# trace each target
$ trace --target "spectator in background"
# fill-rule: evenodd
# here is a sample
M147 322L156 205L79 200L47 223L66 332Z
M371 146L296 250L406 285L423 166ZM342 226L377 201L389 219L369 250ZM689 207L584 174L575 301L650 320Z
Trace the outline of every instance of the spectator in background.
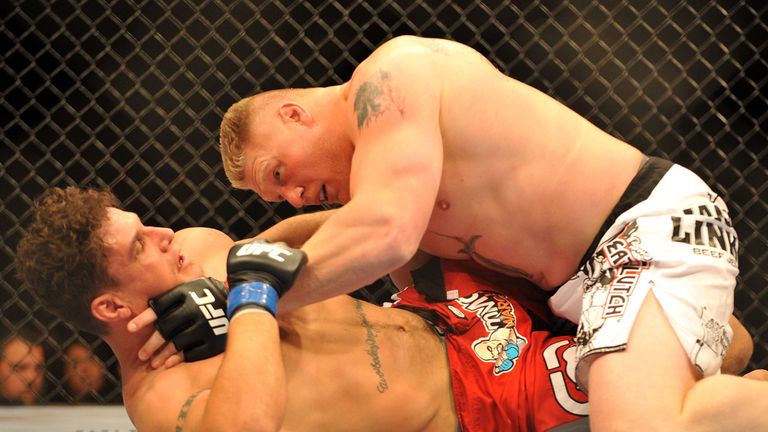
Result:
M102 401L104 392L106 379L105 380L106 369L104 364L92 351L87 345L77 340L67 348L64 353L64 383L66 390L71 396L76 403L94 403Z
M32 405L39 401L44 386L45 364L45 353L40 338L33 336L30 332L23 331L3 337L0 347L0 403L16 405Z

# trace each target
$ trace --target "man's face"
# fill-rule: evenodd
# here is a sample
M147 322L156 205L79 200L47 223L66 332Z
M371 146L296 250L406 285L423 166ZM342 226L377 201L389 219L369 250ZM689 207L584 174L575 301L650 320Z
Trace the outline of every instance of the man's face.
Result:
M102 364L90 351L87 347L79 344L74 344L68 348L65 354L65 364L64 368L65 374L68 378L67 385L70 392L76 397L81 397L86 394L91 390L96 391L100 390L104 383L105 377L104 378L105 371Z
M24 341L17 338L9 341L0 355L0 392L5 399L20 402L25 405L34 404L43 385L44 369L44 355L43 348L39 345L31 346Z
M204 275L202 268L183 254L183 247L174 240L174 232L167 228L144 226L136 214L109 207L107 220L103 232L108 260L109 273L116 280L120 293L134 295L145 308L146 300L168 291L182 283Z
M309 127L298 125L291 125L273 133L250 133L246 142L244 172L245 184L265 200L276 202L287 201L296 208L324 203L345 203L349 201L349 175L351 160L333 149L331 145L322 138L313 136Z

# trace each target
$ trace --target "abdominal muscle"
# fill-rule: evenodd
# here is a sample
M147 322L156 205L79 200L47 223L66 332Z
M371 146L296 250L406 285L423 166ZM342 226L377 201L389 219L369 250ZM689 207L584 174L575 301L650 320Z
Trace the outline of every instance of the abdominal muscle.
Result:
M291 318L291 328L283 337L283 352L289 386L289 398L284 430L331 430L402 431L455 430L456 425L447 359L443 343L422 319L408 312L381 308L344 296L300 310L310 310L306 316Z

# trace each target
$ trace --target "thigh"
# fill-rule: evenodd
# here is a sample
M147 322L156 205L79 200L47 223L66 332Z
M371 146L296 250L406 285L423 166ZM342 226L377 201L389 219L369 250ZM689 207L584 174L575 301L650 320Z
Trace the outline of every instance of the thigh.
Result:
M633 327L625 350L604 354L596 354L589 367L588 375L591 423L593 430L655 430L654 425L665 430L674 430L686 392L695 384L699 376L652 291L645 298Z

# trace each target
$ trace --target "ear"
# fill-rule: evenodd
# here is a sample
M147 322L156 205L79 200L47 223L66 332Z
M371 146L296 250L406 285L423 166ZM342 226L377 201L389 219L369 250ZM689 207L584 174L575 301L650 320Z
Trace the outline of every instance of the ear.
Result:
M281 105L279 111L279 115L283 122L290 123L296 123L306 125L311 125L313 121L313 117L305 108L298 104L290 102L286 102Z
M134 315L133 309L129 303L116 294L111 292L105 292L97 296L91 303L91 312L95 318L101 321L108 322L123 320L128 319Z

